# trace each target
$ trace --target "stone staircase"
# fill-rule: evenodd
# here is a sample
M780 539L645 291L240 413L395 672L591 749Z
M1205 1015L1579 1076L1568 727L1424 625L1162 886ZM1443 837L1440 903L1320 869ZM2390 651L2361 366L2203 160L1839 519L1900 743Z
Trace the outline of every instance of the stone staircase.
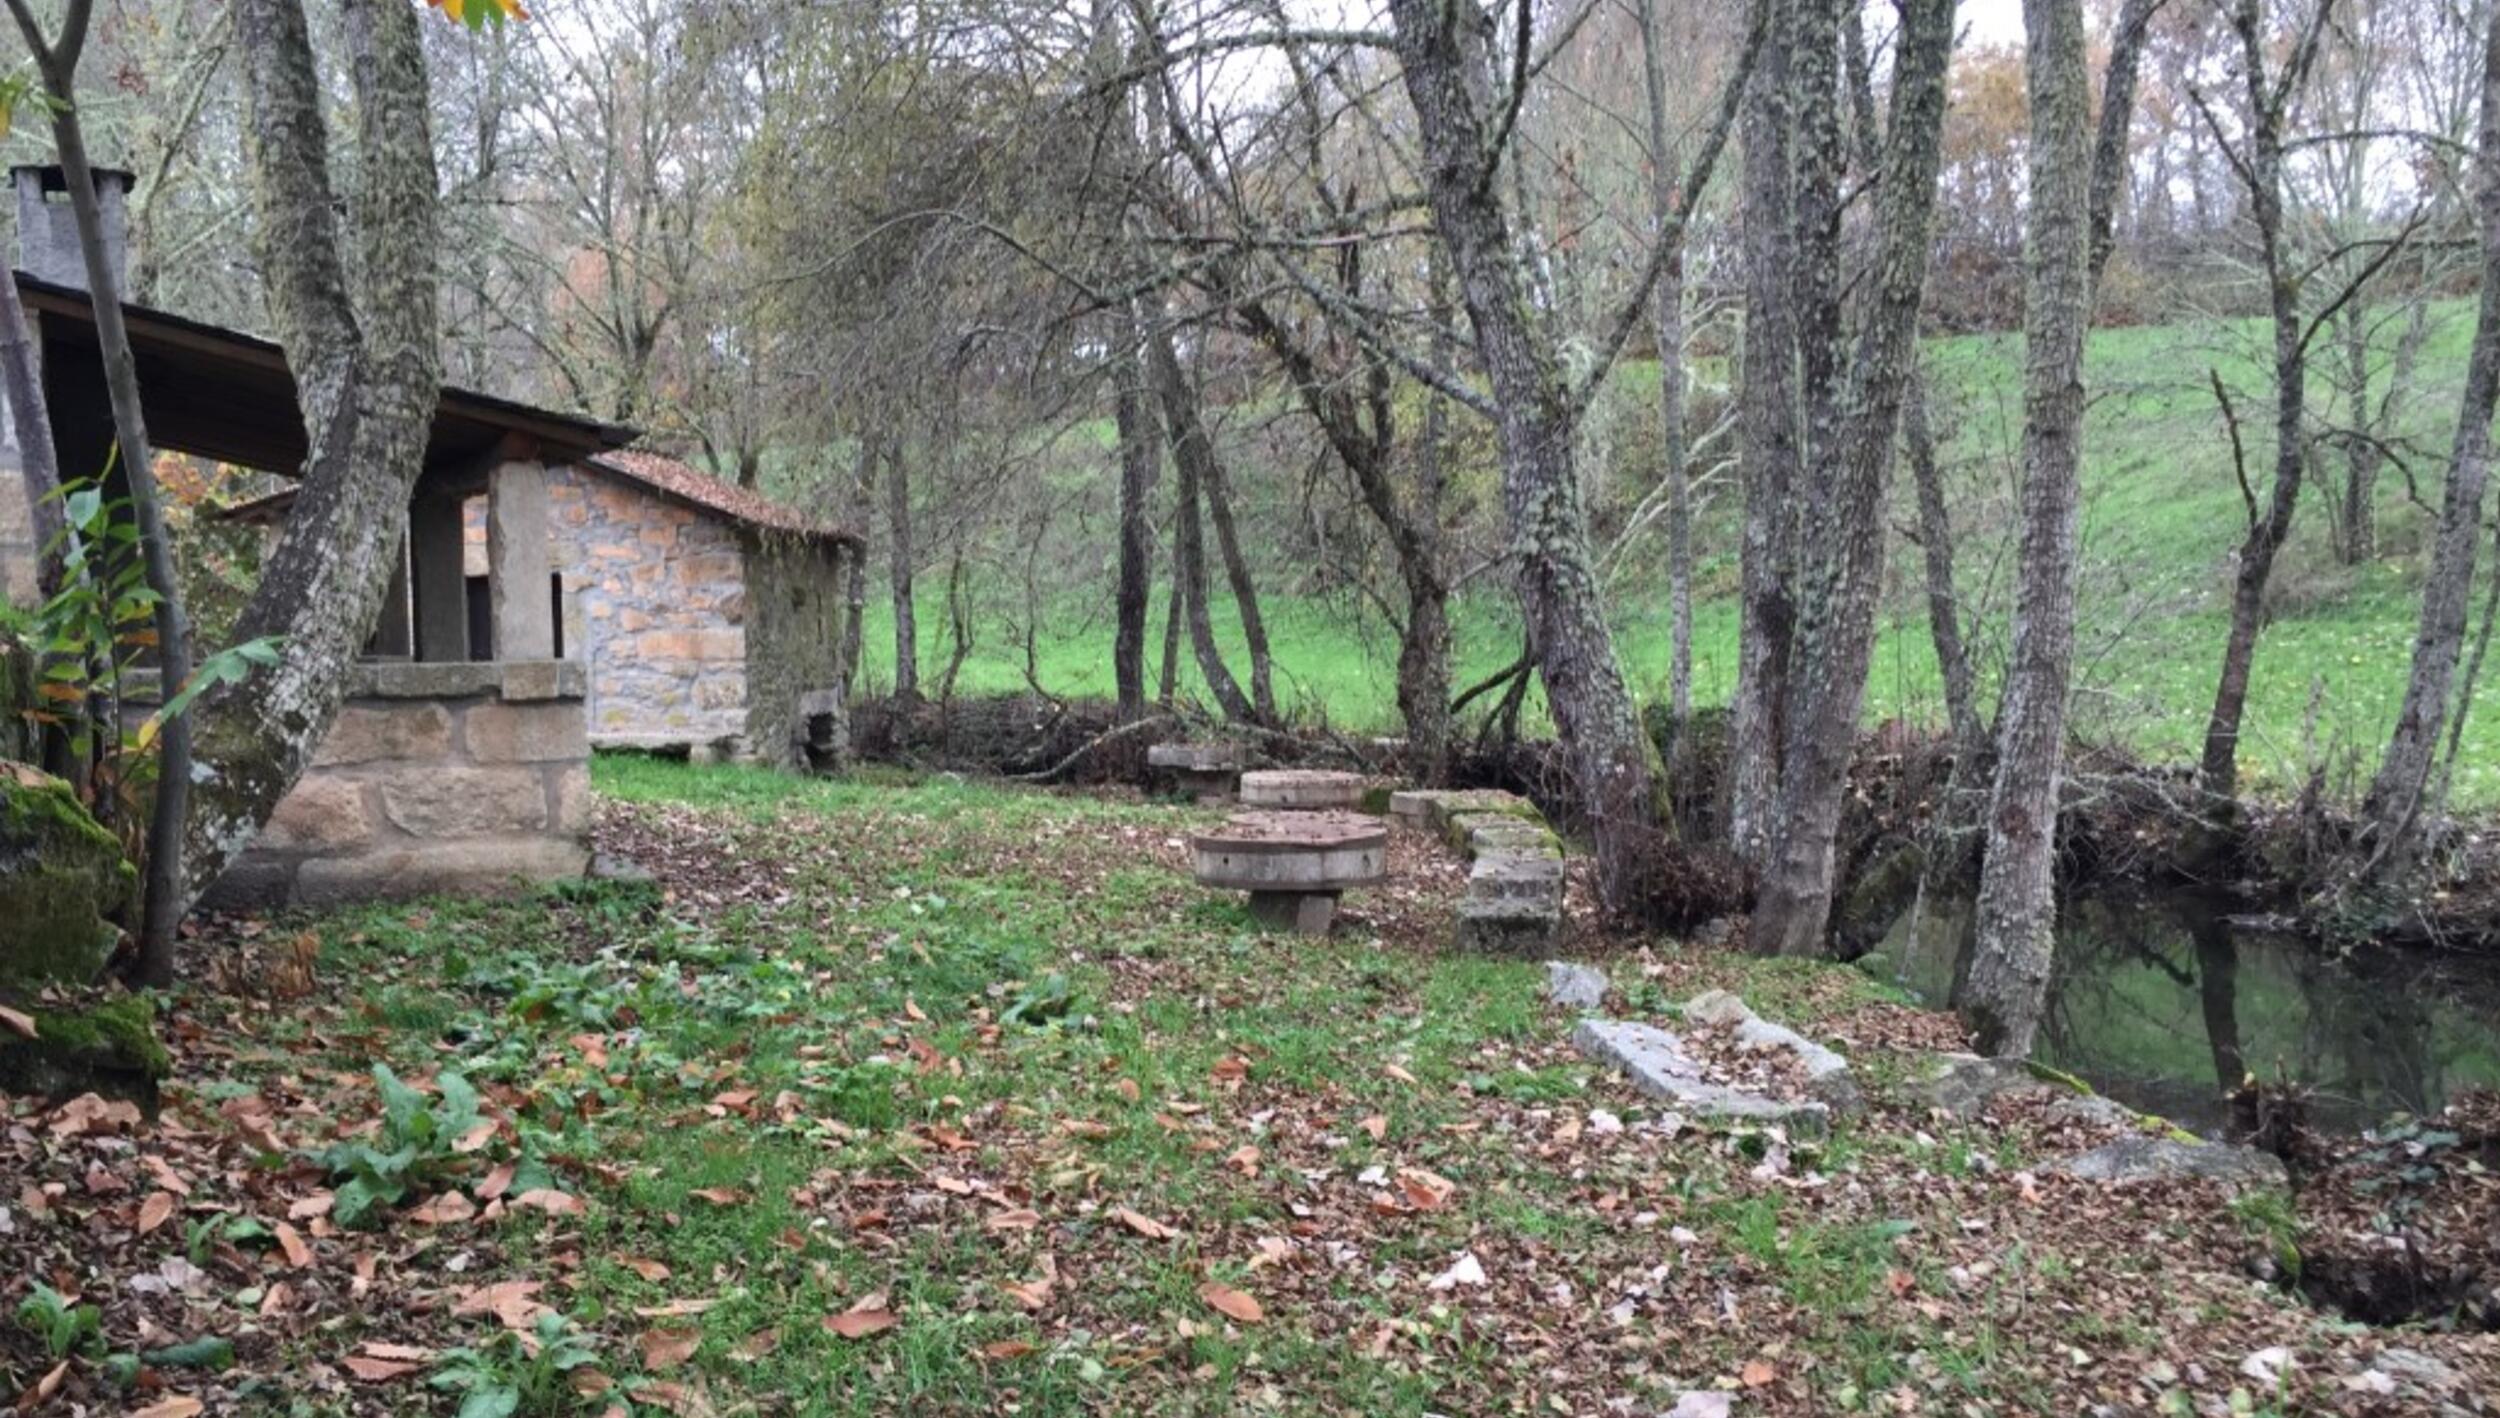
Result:
M1530 801L1504 790L1411 790L1392 793L1389 810L1399 821L1439 834L1471 862L1466 898L1462 901L1455 944L1459 949L1490 954L1522 955L1541 952L1557 935L1563 903L1564 867L1559 839Z

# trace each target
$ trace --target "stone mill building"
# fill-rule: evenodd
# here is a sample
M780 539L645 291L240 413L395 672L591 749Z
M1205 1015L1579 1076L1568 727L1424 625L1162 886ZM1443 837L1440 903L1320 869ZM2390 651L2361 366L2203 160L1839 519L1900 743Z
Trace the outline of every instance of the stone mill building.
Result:
M665 458L629 451L636 430L446 385L410 503L407 536L374 636L351 675L344 709L312 766L215 893L235 905L497 889L580 874L588 861L589 757L594 742L800 766L847 736L834 671L854 538ZM283 349L248 334L125 303L150 435L160 449L295 479L305 460L304 433ZM93 313L58 168L13 170L21 254L11 275L26 311L59 467L73 479L106 469L112 436ZM0 422L0 584L22 605L34 595L32 520L7 419ZM108 234L119 234L130 175L98 173ZM226 514L273 526L291 510L291 486Z

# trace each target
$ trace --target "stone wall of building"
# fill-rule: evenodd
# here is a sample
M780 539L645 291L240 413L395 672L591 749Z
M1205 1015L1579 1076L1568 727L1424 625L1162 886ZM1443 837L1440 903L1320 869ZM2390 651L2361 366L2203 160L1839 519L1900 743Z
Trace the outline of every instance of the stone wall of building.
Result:
M746 667L750 703L747 734L750 751L757 759L785 768L807 768L812 756L836 760L848 751L849 732L843 694L835 675L846 608L843 553L829 542L769 535L751 542L746 561L749 603Z
M698 747L737 757L751 751L747 668L749 604L743 535L725 522L595 472L566 468L550 471L551 560L564 580L564 654L587 665L589 677L589 730L594 744L622 747Z
M303 778L280 804L258 839L212 890L211 903L229 907L327 903L443 893L474 895L581 875L587 865L591 800L582 667L570 661L366 664L356 666L340 716Z

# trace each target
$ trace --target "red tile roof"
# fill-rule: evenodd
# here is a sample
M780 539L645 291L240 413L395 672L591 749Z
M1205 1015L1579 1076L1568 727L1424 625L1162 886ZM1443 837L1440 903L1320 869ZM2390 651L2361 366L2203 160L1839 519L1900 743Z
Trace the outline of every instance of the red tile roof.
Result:
M682 461L642 449L606 452L585 460L580 466L627 481L714 513L755 530L858 545L862 539L857 532L833 523L816 521L751 491L722 481Z

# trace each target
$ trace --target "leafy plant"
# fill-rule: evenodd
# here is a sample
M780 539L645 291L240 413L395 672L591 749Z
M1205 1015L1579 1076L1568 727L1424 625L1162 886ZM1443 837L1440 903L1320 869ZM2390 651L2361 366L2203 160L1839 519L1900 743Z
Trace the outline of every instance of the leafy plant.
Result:
M343 1141L324 1151L319 1161L334 1177L343 1179L335 1190L332 1217L343 1226L359 1225L375 1208L398 1205L414 1191L431 1188L460 1162L459 1142L482 1125L479 1097L473 1086L458 1072L443 1072L436 1080L439 1097L434 1100L400 1080L386 1065L376 1065L373 1074L385 1108L382 1124L375 1138Z
M17 1309L18 1322L41 1339L48 1355L55 1362L102 1348L100 1313L93 1305L75 1303L49 1286L39 1282Z
M254 668L277 664L279 638L266 636L209 654L135 729L123 730L122 704L142 661L156 646L154 618L160 597L146 582L139 532L127 499L108 499L100 485L80 479L51 494L61 505L63 525L45 551L61 562L62 588L21 624L16 636L41 666L30 719L59 728L76 756L98 762L97 792L116 791L131 806L154 767L153 751L166 724L186 713L201 695L219 686L241 682Z
M457 1418L537 1418L575 1412L584 1400L573 1384L574 1373L598 1362L595 1341L566 1316L551 1311L539 1316L527 1332L503 1331L476 1346L451 1349L442 1353L428 1382L436 1388L465 1394Z

